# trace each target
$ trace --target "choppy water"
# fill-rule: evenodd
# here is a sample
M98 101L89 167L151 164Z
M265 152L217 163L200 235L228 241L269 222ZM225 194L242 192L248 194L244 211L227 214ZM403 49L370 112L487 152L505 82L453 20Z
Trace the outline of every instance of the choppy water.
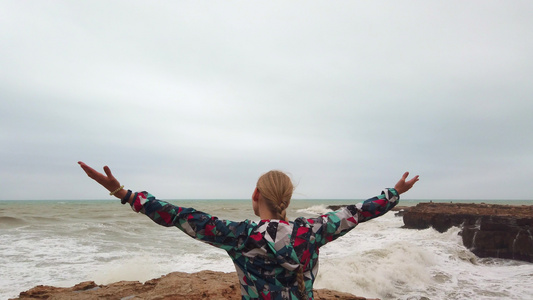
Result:
M101 285L121 280L134 280L145 281L175 271L194 272L206 269L233 273L234 266L224 251L193 240L175 228L165 228L157 225L147 218L114 201L0 201L0 299L15 297L21 292L37 285L71 286L82 281L92 280ZM385 299L511 299L533 299L533 264L503 259L479 259L462 246L458 227L441 234L432 229L422 230L402 229L403 221L392 212L382 217L362 224L345 236L321 248L320 269L315 288L328 288L352 293L361 296ZM247 219L258 220L252 214L250 201L239 200L170 201L205 211L224 219L239 220ZM288 213L289 218L325 213L327 204L347 204L347 201L294 200ZM515 204L533 204L530 200L526 201ZM416 204L408 201L400 205Z

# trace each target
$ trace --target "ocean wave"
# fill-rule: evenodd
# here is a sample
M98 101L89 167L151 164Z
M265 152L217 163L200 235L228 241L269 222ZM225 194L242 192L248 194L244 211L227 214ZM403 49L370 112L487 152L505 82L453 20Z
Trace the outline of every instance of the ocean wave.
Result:
M49 223L53 223L61 221L65 220L64 219L59 217L49 216L32 216L31 219L36 221Z
M309 207L297 210L298 213L302 213L316 215L320 215L332 211L325 205L314 205Z
M0 219L0 228L6 229L9 228L13 228L22 226L27 224L27 222L23 219L14 217L6 216L1 216Z

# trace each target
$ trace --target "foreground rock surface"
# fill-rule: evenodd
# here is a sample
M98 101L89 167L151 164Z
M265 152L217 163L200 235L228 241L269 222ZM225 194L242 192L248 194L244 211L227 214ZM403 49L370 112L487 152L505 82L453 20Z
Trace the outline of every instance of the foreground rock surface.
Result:
M421 229L432 227L440 232L444 232L454 225L462 228L461 234L464 246L468 248L479 257L486 257L505 258L533 262L533 206L524 205L518 206L509 205L479 204L437 203L421 203L407 209L402 216L406 228Z
M146 299L171 300L178 299L199 300L204 299L237 300L241 299L240 288L236 274L210 271L203 271L195 274L176 272L143 283L132 281L123 281L106 285L98 285L91 281L81 283L69 288L61 288L49 286L38 286L20 294L18 299L48 299L52 300L75 299L83 300L104 299L114 299L131 300ZM351 294L324 289L314 290L315 299L324 300L336 299L357 300L371 300L366 298L355 296Z

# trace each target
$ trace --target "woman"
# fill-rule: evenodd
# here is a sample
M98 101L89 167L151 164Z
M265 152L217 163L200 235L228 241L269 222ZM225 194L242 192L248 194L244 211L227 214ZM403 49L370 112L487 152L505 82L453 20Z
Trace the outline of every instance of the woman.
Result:
M175 226L192 237L227 251L235 265L241 286L242 299L313 299L313 284L317 275L319 247L343 235L360 223L382 215L398 204L399 195L409 190L419 180L418 175L407 182L408 172L403 175L394 188L385 189L382 194L355 205L350 205L337 211L314 218L298 218L292 222L287 221L286 213L293 191L293 186L289 177L281 171L270 171L260 177L252 196L252 205L255 214L262 219L258 224L249 220L238 222L222 220L208 214L189 208L179 207L157 199L147 192L134 193L130 190L126 190L112 174L108 166L104 167L104 174L98 172L84 163L78 162L86 174L107 189L113 195L121 199L123 204L129 203L134 211L143 213L161 226Z

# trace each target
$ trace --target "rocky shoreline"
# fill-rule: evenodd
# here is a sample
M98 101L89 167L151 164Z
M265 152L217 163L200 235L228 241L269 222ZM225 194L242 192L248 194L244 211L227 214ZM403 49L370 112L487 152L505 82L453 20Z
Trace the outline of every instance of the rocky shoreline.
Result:
M488 257L510 259L533 262L533 205L506 205L479 203L438 203L429 202L420 203L415 206L398 206L392 209L397 217L403 217L404 228L413 229L426 229L431 227L440 232L444 232L453 226L462 228L460 234L463 241L463 245L476 255L483 258ZM346 205L330 205L327 209L336 210Z
M412 207L395 207L396 216L403 217L404 228L413 229L424 229L432 227L440 232L444 232L453 226L460 227L463 244L475 254L480 257L505 258L533 262L533 206L523 205L519 206L509 205L480 204L436 203L420 203ZM156 299L160 300L183 299L241 299L240 288L236 274L210 271L203 271L194 274L175 272L143 283L135 281L123 281L105 285L98 285L91 281L83 282L69 288L63 288L48 286L37 286L27 291L21 293L17 299L53 299L57 300L72 299L90 300L95 299L115 299L119 300L142 299ZM346 293L324 289L317 289L315 293L315 299L324 300L336 299L359 300L371 300ZM328 206L333 210L338 210L341 206Z
M502 258L533 262L533 206L527 205L514 206L516 205L476 204L440 203L420 203L413 207L404 208L403 217L405 228L422 229L432 227L440 232L444 232L453 226L460 227L463 245L479 257L485 257Z
M236 273L228 273L209 271L203 271L195 273L174 272L156 279L150 280L144 283L136 281L122 281L106 285L98 285L91 281L83 282L72 287L64 288L49 286L37 286L27 291L20 293L19 297L13 299L38 299L61 300L71 299L84 300L94 300L98 299L115 300L175 300L179 299L198 300L208 299L223 300L241 300L240 287ZM315 299L320 300L378 300L359 297L351 294L325 289L314 289Z

